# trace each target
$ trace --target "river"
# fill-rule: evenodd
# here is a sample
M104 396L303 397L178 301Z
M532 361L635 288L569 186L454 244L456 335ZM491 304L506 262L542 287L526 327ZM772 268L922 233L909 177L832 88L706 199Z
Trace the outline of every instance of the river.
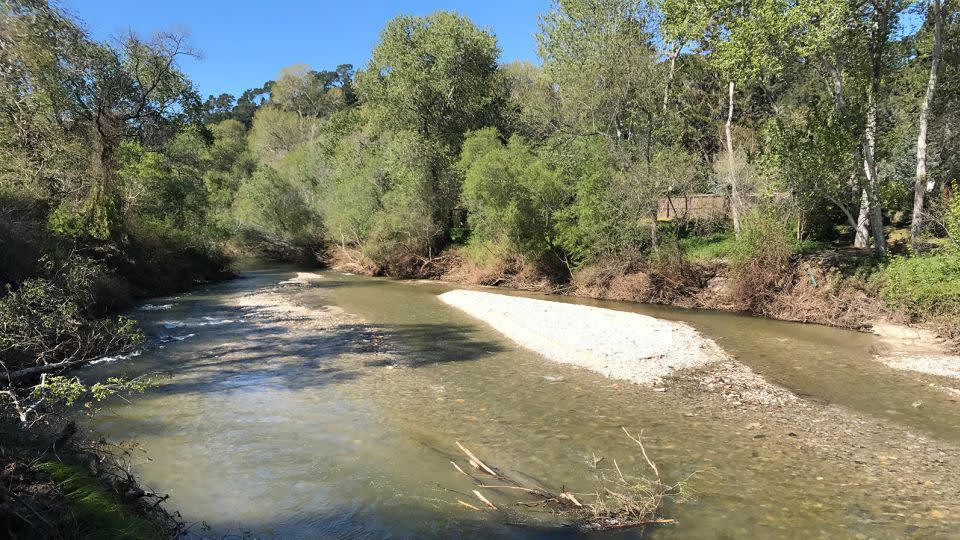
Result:
M942 501L959 503L960 406L954 397L931 386L943 379L892 371L871 358L872 336L829 328L662 307L558 297L556 301L584 303L688 322L771 382L782 385L803 398L802 413L772 413L740 407L714 407L711 400L609 380L590 372L555 364L522 349L435 298L455 285L401 282L325 272L314 285L281 289L285 299L319 310L337 309L362 319L314 336L290 331L281 321L266 325L248 318L235 299L292 277L293 267L271 265L246 268L241 278L150 303L132 312L148 332L151 343L140 356L90 366L85 376L169 373L157 386L127 402L116 400L89 423L110 440L135 440L143 450L133 453L133 467L146 485L171 496L167 507L209 527L192 529L198 535L249 534L268 538L575 537L573 529L511 524L493 513L472 511L456 504L473 488L448 462L459 458L454 442L460 441L489 462L552 486L584 493L595 488L585 461L593 455L616 459L622 468L644 472L644 462L619 427L643 431L648 451L668 480L692 475L693 501L663 508L678 524L648 529L642 535L654 538L837 538L960 538L960 514ZM401 365L370 361L364 346L377 344L405 360ZM636 538L636 530L602 536Z

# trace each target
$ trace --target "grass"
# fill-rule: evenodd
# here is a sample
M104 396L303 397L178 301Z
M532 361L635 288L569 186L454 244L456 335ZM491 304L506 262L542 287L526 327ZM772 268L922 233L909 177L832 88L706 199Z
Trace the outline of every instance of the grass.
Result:
M679 242L681 248L688 259L692 261L709 261L728 258L735 248L735 239L732 234L724 233L716 233L708 236L696 236L680 239Z
M728 259L737 249L736 237L729 233L716 233L706 236L693 236L679 240L680 246L688 260L693 261L706 262L721 259ZM824 248L824 244L810 239L805 239L793 247L799 254L808 255Z
M162 536L154 523L146 517L136 514L119 500L116 496L105 489L94 475L80 465L56 461L51 461L37 465L37 469L49 474L52 480L60 484L66 495L68 503L77 521L81 537L96 540L119 540L154 539Z
M909 257L894 257L887 266L877 276L881 286L881 297L891 307L921 318L942 316L955 319L960 311L960 256L948 253Z

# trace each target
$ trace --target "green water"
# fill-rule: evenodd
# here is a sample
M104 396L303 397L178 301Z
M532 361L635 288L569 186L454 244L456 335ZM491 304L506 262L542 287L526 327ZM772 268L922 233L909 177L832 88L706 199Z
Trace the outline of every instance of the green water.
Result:
M241 279L151 304L170 304L169 309L133 312L159 343L138 357L90 367L95 375L169 370L174 375L156 388L98 417L94 426L111 439L137 439L144 451L135 455L135 468L147 484L171 495L170 508L181 511L187 520L206 521L213 536L247 530L258 536L282 538L575 537L575 531L545 525L518 527L491 513L470 511L457 505L473 487L450 466L458 440L503 469L582 493L595 489L584 462L593 454L617 460L622 468L642 472L646 466L619 426L644 431L647 447L666 478L675 479L694 473L695 501L663 509L678 525L645 530L644 536L660 538L960 537L956 513L935 520L915 497L901 513L891 510L889 492L913 488L919 479L904 477L902 486L863 477L849 456L824 459L794 439L788 418L769 419L755 411L712 411L700 401L619 382L550 362L513 345L482 324L441 303L435 296L453 286L435 283L405 283L328 273L318 286L285 292L306 306L336 305L395 338L409 367L392 369L350 353L349 336L327 333L305 340L289 340L282 324L254 327L229 299L290 277L291 268L275 266L248 270ZM871 336L826 328L630 304L555 298L687 321L770 380L819 403L837 404L881 422L899 435L906 428L942 444L952 457L960 437L960 405L927 385L938 379L895 373L870 359ZM884 453L884 430L865 434L865 451ZM623 531L602 537L636 537L638 531ZM830 421L821 411L814 421Z

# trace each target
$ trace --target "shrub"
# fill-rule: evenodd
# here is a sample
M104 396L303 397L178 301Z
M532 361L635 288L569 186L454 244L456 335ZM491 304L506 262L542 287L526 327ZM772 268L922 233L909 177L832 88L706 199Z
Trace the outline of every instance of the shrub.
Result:
M506 146L501 143L495 128L487 128L470 134L465 142L459 167L464 172L463 200L469 211L470 245L487 244L501 246L524 257L528 262L539 262L552 247L553 227L553 215L559 209L563 196L557 173L546 166L519 137L513 137Z
M458 189L456 177L450 167L449 160L438 143L411 132L396 132L383 151L382 165L384 190L379 207L373 217L363 251L389 275L406 276L415 273L434 249L440 247Z
M895 257L876 278L880 285L881 298L891 307L917 317L942 317L957 318L960 313L960 256L951 253L927 256L909 257Z
M47 208L43 202L29 194L0 188L0 287L6 284L15 284L38 272L38 261L42 253L52 248L50 244L45 222Z
M232 275L230 268L230 260L216 244L194 232L179 230L154 223L128 221L127 226L127 241L123 248L126 256L118 265L119 274L130 282L138 294L151 295L169 294L199 284L226 278Z
M0 359L8 373L36 365L79 362L101 355L129 350L143 340L134 321L121 317L110 319L99 319L95 310L94 285L105 273L103 267L88 259L73 256L62 265L47 264L45 276L26 280L16 289L11 289L0 301Z
M257 169L253 176L241 185L235 201L234 212L240 231L247 231L240 239L251 238L259 240L248 247L253 248L265 255L281 253L294 253L296 259L310 259L322 251L324 233L321 217L308 201L305 190L300 189L272 167L264 165Z
M741 310L762 313L765 307L773 301L777 293L792 281L791 263L796 247L789 226L771 209L751 211L743 217L740 235L733 244L730 254L731 267L734 279L731 299L735 306Z
M944 212L943 220L947 235L948 242L947 249L955 254L960 254L960 197L954 195L946 205Z

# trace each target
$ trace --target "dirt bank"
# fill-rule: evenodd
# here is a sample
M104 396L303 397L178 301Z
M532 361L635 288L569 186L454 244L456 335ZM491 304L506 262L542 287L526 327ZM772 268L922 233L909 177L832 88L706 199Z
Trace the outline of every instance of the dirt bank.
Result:
M931 330L927 329L883 322L873 324L872 331L880 338L871 351L876 359L893 368L899 370L919 372L953 379L960 380L960 356L955 354L951 343L941 338ZM952 390L960 396L960 389L946 388Z

